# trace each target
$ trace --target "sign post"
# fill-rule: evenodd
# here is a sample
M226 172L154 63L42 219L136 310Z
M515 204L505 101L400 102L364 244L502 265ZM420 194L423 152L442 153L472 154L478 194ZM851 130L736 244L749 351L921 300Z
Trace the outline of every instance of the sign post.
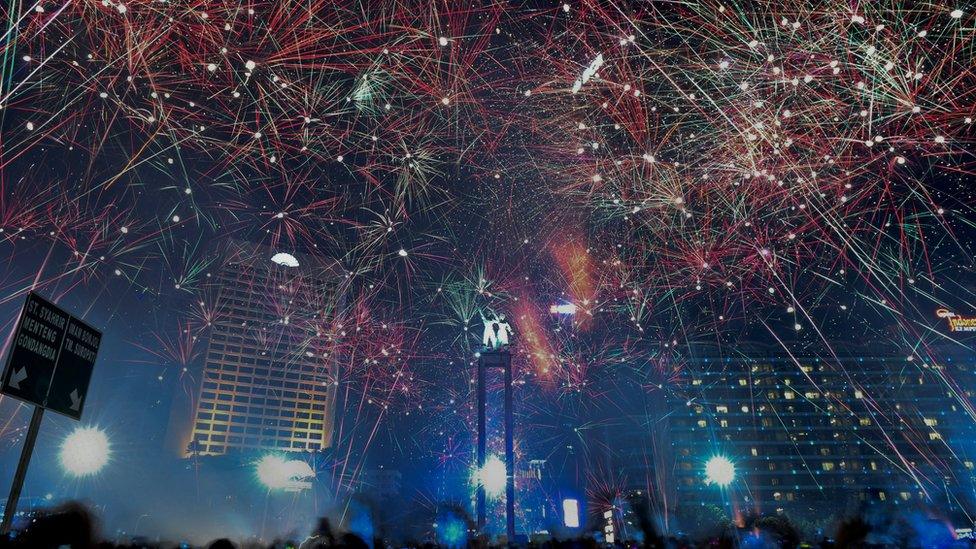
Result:
M44 408L35 405L22 451L7 500L2 523L0 527L0 535L6 535L10 530L30 460L43 417Z
M102 334L98 331L34 293L29 293L20 316L0 386L0 393L17 398L35 406L4 512L0 535L6 535L10 530L45 408L76 419L80 419Z

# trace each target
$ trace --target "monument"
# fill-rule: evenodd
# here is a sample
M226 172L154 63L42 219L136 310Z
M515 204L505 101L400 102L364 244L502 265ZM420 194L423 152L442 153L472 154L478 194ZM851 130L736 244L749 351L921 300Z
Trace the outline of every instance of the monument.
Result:
M512 328L505 320L505 315L495 315L490 319L486 318L483 312L479 311L484 327L482 342L486 351L495 351L503 349L509 345L509 338L512 332Z
M477 465L479 472L485 467L487 446L486 423L486 387L485 372L486 368L501 368L504 372L504 421L506 484L506 530L508 544L514 543L515 535L515 526L514 503L515 499L514 478L514 454L513 431L514 418L513 409L513 380L511 364L510 337L513 331L503 315L492 315L492 319L486 318L483 312L479 312L484 324L482 341L483 348L479 355L477 379L478 391L478 436ZM477 490L477 521L479 530L483 531L486 523L486 495L484 486L479 483Z

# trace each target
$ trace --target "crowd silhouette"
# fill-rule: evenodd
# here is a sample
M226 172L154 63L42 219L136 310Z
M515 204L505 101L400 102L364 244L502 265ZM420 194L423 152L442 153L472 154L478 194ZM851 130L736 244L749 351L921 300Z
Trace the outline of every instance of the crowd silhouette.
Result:
M806 548L829 549L900 547L927 549L976 549L976 539L958 539L944 521L914 517L906 520L894 519L908 526L900 531L891 524L874 524L861 516L854 516L839 522L832 536L813 540L804 539L798 529L783 515L747 515L738 525L722 524L714 535L694 540L684 534L659 535L645 507L636 511L639 532L638 539L607 543L590 536L567 539L550 538L542 540L534 538L519 545L535 549L595 549L599 547L669 549L790 549ZM396 541L385 539L365 540L353 533L336 531L327 518L320 518L308 537L300 540L277 540L270 542L238 542L224 537L199 546L189 544L140 541L114 542L100 538L97 518L81 503L71 502L49 509L38 511L29 520L29 524L9 536L0 536L0 549L46 549L50 548L99 549L145 548L270 549L353 549L434 548L444 546L432 541ZM481 549L510 546L506 543L472 535L462 541L448 546Z

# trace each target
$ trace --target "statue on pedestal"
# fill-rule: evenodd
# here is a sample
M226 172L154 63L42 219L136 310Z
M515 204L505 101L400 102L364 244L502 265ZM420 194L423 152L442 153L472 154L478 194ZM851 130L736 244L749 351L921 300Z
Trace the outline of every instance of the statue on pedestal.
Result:
M506 321L505 315L493 315L490 319L486 317L483 312L479 311L481 317L484 324L483 339L483 344L487 350L499 350L509 345L512 332L512 328Z

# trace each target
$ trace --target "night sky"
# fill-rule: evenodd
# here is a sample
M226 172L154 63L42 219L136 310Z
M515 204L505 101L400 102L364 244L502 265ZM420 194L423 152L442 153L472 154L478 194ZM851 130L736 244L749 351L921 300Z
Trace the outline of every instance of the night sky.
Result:
M346 307L329 318L340 354L351 363L339 383L355 406L342 445L356 462L428 471L425 498L455 497L446 486L470 467L474 396L470 366L481 336L480 311L506 314L515 330L521 452L557 459L578 439L576 428L605 424L682 390L695 344L717 344L734 356L738 342L756 341L809 356L828 357L848 345L868 345L915 364L940 360L944 348L968 352L970 339L948 331L936 308L976 316L973 268L976 87L973 5L755 3L547 2L154 2L26 2L18 15L0 8L4 23L0 115L0 327L10 335L27 291L37 291L105 332L82 424L102 426L113 438L115 477L74 481L56 467L56 447L75 424L63 417L46 418L25 496L117 498L128 480L157 465L175 395L195 388L212 318L220 317L218 289L207 280L225 264L231 239L334 262L341 272ZM0 469L12 470L30 414L19 401L1 398ZM549 306L575 304L576 315L556 317Z

